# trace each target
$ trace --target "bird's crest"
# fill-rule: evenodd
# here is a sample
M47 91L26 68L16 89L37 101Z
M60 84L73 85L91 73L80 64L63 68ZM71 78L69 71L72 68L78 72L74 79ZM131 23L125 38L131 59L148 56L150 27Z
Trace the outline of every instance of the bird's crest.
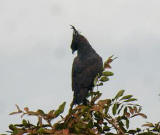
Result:
M75 36L79 35L79 33L73 25L69 25L71 26L71 29L73 29L73 35L77 35Z

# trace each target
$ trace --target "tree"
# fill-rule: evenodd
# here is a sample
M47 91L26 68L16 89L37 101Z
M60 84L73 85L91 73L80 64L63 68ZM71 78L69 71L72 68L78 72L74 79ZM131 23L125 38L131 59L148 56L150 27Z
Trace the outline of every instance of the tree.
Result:
M62 116L65 106L66 102L64 102L60 105L58 109L49 111L50 112L46 113L42 110L38 109L37 111L31 111L27 106L23 110L16 104L17 111L10 113L10 115L19 114L23 117L25 115L32 116L36 116L38 119L36 124L31 123L29 120L23 119L21 124L10 124L8 133L12 135L21 135L25 134L30 135L74 135L78 134L81 135L99 135L103 134L108 135L160 135L160 122L154 124L152 123L146 123L142 125L144 129L142 127L135 129L130 129L130 122L133 117L139 117L148 118L145 114L141 112L143 107L136 103L137 99L132 95L125 95L125 90L120 90L113 98L100 100L101 93L97 88L97 92L90 92L88 95L88 101L87 105L78 105L73 107L73 103L72 102L68 113L66 116ZM102 75L97 75L94 81L94 86L96 87L103 86L104 83L108 81L110 76L114 74L106 69L111 68L110 63L114 60L113 56L110 56L107 61L104 62ZM58 117L62 119L54 123L52 121Z

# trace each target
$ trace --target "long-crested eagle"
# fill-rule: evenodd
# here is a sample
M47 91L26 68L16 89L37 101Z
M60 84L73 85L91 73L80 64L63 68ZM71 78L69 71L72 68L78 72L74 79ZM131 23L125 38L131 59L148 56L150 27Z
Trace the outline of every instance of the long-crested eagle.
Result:
M72 26L73 32L73 37L71 45L72 52L73 54L76 50L77 51L77 55L74 59L72 67L72 90L74 91L73 104L78 104L83 103L81 104L86 104L86 98L88 94L88 92L93 90L94 84L94 80L97 74L102 72L103 68L103 63L102 59L91 46L87 39L76 30L74 26Z

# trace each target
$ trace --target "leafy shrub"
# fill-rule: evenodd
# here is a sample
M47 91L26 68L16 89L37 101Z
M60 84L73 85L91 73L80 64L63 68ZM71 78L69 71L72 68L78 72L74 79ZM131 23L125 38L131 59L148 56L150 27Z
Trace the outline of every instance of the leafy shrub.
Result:
M64 102L60 105L58 109L50 111L46 113L42 110L38 109L37 111L32 111L26 106L23 110L16 104L17 111L9 114L11 115L20 114L22 118L25 115L32 116L36 116L38 119L36 124L32 124L29 120L23 119L21 124L10 124L8 133L12 135L21 135L25 134L30 135L74 135L78 134L83 135L98 135L102 134L109 135L154 135L160 135L160 122L155 124L151 123L146 123L141 126L147 127L143 130L142 127L135 129L130 129L130 121L135 117L142 117L146 119L148 117L142 112L142 106L136 103L137 99L132 95L125 95L125 90L120 90L113 98L100 100L102 94L98 90L95 92L90 92L88 96L88 101L87 105L81 105L73 106L72 102L68 113L65 117L61 115L64 110L66 102ZM95 78L94 83L95 87L103 86L104 82L109 81L109 77L114 74L106 69L111 68L110 63L115 59L112 55L108 60L104 62L104 69L103 73ZM61 117L61 119L55 123L51 122L58 117Z

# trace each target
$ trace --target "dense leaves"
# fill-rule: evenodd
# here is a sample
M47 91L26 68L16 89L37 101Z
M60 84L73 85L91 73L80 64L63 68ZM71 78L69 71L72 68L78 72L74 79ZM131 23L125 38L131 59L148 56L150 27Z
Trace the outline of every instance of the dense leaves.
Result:
M72 108L69 114L64 117L59 115L64 111L65 102L59 106L58 110L53 110L47 113L46 113L41 110L33 111L29 111L29 108L22 110L17 106L18 111L11 113L11 115L16 114L21 114L22 118L24 115L37 116L38 120L37 124L31 124L30 121L23 119L21 124L13 124L9 125L9 129L10 129L9 133L13 135L21 135L25 133L30 134L47 134L64 135L68 135L81 134L86 135L111 134L115 133L116 134L139 134L145 133L146 135L152 133L157 135L160 131L160 123L155 124L151 123L147 123L142 126L147 127L147 130L137 129L130 129L130 122L133 117L142 116L140 117L147 118L146 115L141 112L141 106L137 104L133 103L127 102L128 98L123 98L128 96L127 95L123 96L121 89L114 98L101 100L99 99L101 95L100 91L90 93L91 99L88 105L79 105ZM55 123L52 123L52 120L59 116L61 116L61 120Z

